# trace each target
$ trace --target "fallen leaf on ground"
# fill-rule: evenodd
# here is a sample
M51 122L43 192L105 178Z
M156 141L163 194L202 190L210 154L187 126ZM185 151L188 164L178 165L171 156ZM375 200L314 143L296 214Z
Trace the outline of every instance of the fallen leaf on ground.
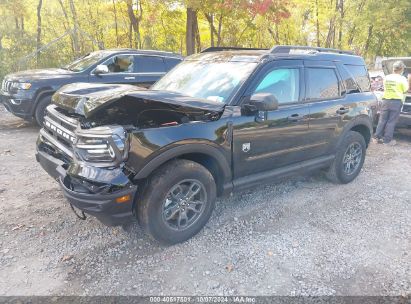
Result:
M14 231L22 228L26 225L22 224L18 224L18 225L12 228L11 230Z
M62 258L62 262L68 261L72 259L73 257L73 255L66 255Z
M234 268L235 267L231 264L227 264L226 267L225 267L228 272L232 272Z

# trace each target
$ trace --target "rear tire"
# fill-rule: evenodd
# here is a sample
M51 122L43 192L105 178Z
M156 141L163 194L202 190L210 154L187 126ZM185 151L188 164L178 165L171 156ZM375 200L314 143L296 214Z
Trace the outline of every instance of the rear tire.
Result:
M209 220L215 205L216 193L216 185L212 174L203 166L193 161L180 159L182 160L174 160L162 166L148 179L136 204L138 221L145 231L152 237L161 243L166 244L173 244L183 242L197 234Z
M365 159L366 149L366 143L364 137L360 133L353 131L349 131L339 146L334 160L332 164L329 168L326 174L327 178L331 181L335 183L345 184L350 182L356 178L360 172L363 165Z
M34 116L37 123L41 128L43 125L45 113L47 107L51 102L51 96L46 96L42 98L41 98L37 104L35 109Z

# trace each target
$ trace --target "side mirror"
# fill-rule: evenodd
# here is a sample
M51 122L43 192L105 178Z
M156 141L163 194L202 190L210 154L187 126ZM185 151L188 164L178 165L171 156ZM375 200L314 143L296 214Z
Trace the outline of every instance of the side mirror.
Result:
M249 103L249 105L253 106L258 111L273 111L278 109L279 105L279 103L275 96L269 93L256 93L251 96Z
M94 71L94 74L97 75L102 74L109 73L109 70L107 66L105 65L97 65L97 66Z

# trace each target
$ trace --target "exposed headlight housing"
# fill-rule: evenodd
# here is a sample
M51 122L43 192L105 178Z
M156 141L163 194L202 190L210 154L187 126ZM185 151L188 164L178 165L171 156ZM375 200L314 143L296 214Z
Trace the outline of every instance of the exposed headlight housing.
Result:
M92 163L97 166L114 166L126 160L128 155L129 147L128 133L120 126L111 126L107 127L100 127L78 131L76 132L77 140L74 146L74 155L81 161Z
M12 87L13 88L19 90L28 90L30 89L32 85L31 83L23 82L13 82Z

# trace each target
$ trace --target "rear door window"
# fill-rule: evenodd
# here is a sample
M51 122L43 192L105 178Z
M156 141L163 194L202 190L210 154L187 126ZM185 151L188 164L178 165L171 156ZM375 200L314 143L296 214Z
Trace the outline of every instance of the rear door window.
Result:
M310 100L314 100L335 99L340 97L339 82L334 68L306 68L307 90L306 99Z
M154 56L135 56L135 60L134 69L135 73L164 73L166 70L164 61L162 57Z

